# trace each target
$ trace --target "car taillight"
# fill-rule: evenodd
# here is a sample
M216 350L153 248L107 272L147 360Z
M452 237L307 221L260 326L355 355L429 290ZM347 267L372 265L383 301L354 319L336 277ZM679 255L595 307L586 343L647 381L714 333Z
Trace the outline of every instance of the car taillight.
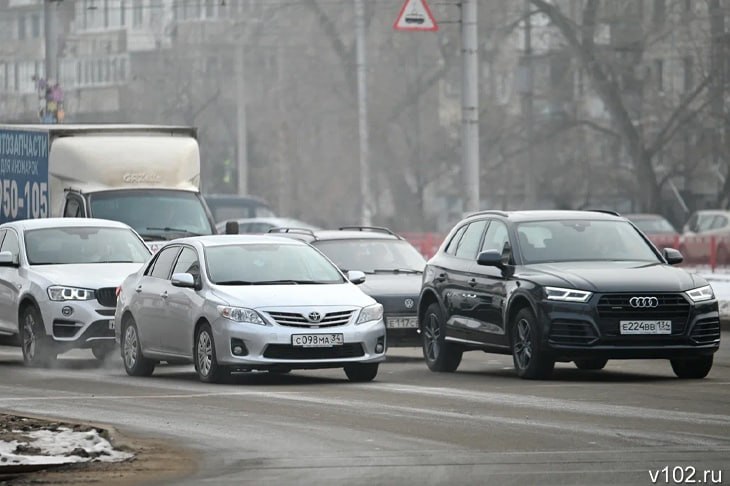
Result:
M118 298L120 296L122 289L122 287L120 286L118 286L115 291L115 296Z

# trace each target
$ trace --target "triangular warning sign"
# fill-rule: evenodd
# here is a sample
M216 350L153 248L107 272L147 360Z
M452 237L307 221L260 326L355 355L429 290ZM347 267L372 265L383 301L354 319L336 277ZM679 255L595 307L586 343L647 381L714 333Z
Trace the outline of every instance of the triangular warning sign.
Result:
M438 26L425 0L405 0L397 19L392 27L397 30L410 31L438 31Z

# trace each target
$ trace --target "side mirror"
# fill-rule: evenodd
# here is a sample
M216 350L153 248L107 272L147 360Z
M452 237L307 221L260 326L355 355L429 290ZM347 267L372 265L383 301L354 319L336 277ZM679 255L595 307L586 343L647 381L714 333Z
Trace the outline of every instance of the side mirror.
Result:
M683 262L683 256L680 251L673 248L664 248L663 253L665 260L671 265L679 264Z
M172 275L171 284L176 287L187 288L196 288L195 278L191 274L187 273L176 273Z
M364 272L360 271L357 271L351 270L347 272L347 277L350 282L357 285L364 283L366 279L366 276Z
M16 255L9 251L2 251L0 254L0 267L19 267L18 259Z
M227 221L225 227L225 234L239 234L239 225L237 221Z
M479 253L477 259L477 264L484 266L491 266L499 268L503 268L503 258L502 253L497 250L489 250Z

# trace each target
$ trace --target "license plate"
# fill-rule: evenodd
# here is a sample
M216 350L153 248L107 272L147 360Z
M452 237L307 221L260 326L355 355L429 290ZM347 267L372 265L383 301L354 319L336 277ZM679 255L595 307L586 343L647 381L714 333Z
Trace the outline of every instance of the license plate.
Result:
M292 345L296 347L331 347L345 344L343 334L339 333L340 334L298 334L292 336Z
M620 334L624 335L627 334L671 334L672 330L671 321L665 320L655 320L653 321L620 321Z
M417 319L414 315L409 317L386 317L386 327L393 329L416 328L418 327Z
M113 319L109 320L108 325L109 330L114 330L115 328L115 321L116 320Z

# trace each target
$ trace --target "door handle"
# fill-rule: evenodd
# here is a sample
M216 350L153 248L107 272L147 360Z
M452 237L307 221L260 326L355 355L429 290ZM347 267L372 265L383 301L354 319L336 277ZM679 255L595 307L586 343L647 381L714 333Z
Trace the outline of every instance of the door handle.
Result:
M165 300L168 296L168 292L167 291L163 291L160 295L160 297L164 298Z
M141 285L139 286L134 290L138 293L140 293L142 291L142 287Z
M446 280L446 273L442 273L440 274L433 279L438 282L442 282Z
M477 282L475 278L473 278L469 281L469 285L472 287L475 287L477 284Z

